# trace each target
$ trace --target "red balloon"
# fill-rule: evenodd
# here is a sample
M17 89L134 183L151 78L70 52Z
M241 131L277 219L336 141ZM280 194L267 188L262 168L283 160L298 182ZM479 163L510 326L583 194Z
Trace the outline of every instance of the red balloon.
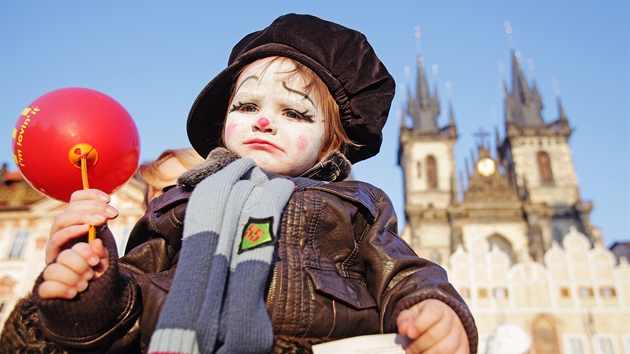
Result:
M134 174L138 166L140 151L140 138L135 123L123 106L106 94L88 88L63 88L45 94L35 100L22 111L13 131L13 150L15 162L26 181L37 190L52 198L68 202L72 193L83 188L81 165L81 158L85 157L89 187L99 189L107 193L112 193L126 183Z

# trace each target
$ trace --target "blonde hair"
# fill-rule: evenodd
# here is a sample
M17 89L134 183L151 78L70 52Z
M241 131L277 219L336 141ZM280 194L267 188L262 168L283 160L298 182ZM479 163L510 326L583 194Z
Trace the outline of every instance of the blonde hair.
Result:
M149 185L154 186L157 180L167 180L168 177L159 167L163 162L171 158L175 158L184 168L188 169L205 160L192 148L180 148L182 149L165 150L156 160L141 164L138 168L137 175Z
M159 186L161 182L169 180L172 177L166 174L159 166L168 159L175 158L185 169L189 169L205 160L191 147L188 148L172 149L166 150L154 161L144 163L139 166L136 173L136 177L145 183L144 199L143 204L144 210L148 206L151 190L162 190Z
M271 64L278 60L284 61L288 61L294 64L294 69L283 73L288 74L290 79L296 75L300 76L307 84L303 88L306 93L312 93L319 99L325 124L325 139L324 146L338 150L344 154L351 148L355 148L361 146L349 138L346 133L341 122L338 104L334 99L325 83L322 80L315 72L300 62L290 58L278 56L269 61L263 69L263 73L268 69ZM229 100L231 102L235 94L235 80ZM223 129L221 145L225 146L224 142L225 138ZM244 68L235 74L237 79Z

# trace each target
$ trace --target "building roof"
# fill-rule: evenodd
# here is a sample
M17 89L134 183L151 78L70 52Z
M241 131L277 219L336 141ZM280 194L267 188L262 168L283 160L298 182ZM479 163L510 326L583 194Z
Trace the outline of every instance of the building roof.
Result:
M26 210L31 205L45 198L45 196L29 185L19 171L8 171L5 163L0 170L0 211Z

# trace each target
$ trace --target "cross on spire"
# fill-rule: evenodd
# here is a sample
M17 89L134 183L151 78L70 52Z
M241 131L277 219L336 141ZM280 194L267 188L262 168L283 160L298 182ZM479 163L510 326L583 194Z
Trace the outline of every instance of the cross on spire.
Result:
M489 133L484 131L482 127L480 127L478 132L473 133L473 136L477 137L479 139L478 142L478 146L484 146L485 144L485 138L489 136L491 134Z

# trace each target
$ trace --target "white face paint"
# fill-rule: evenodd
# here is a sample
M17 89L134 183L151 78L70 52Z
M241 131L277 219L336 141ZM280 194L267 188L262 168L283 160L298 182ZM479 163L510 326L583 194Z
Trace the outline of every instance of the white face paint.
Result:
M318 97L309 97L304 91L305 82L298 74L290 77L286 73L294 69L294 64L287 60L277 60L269 63L275 57L268 57L257 61L247 66L238 77L235 87L236 91L229 107L229 111L225 123L225 142L227 149L241 157L252 158L258 166L267 171L288 176L298 176L310 168L329 151L324 151L325 126Z

